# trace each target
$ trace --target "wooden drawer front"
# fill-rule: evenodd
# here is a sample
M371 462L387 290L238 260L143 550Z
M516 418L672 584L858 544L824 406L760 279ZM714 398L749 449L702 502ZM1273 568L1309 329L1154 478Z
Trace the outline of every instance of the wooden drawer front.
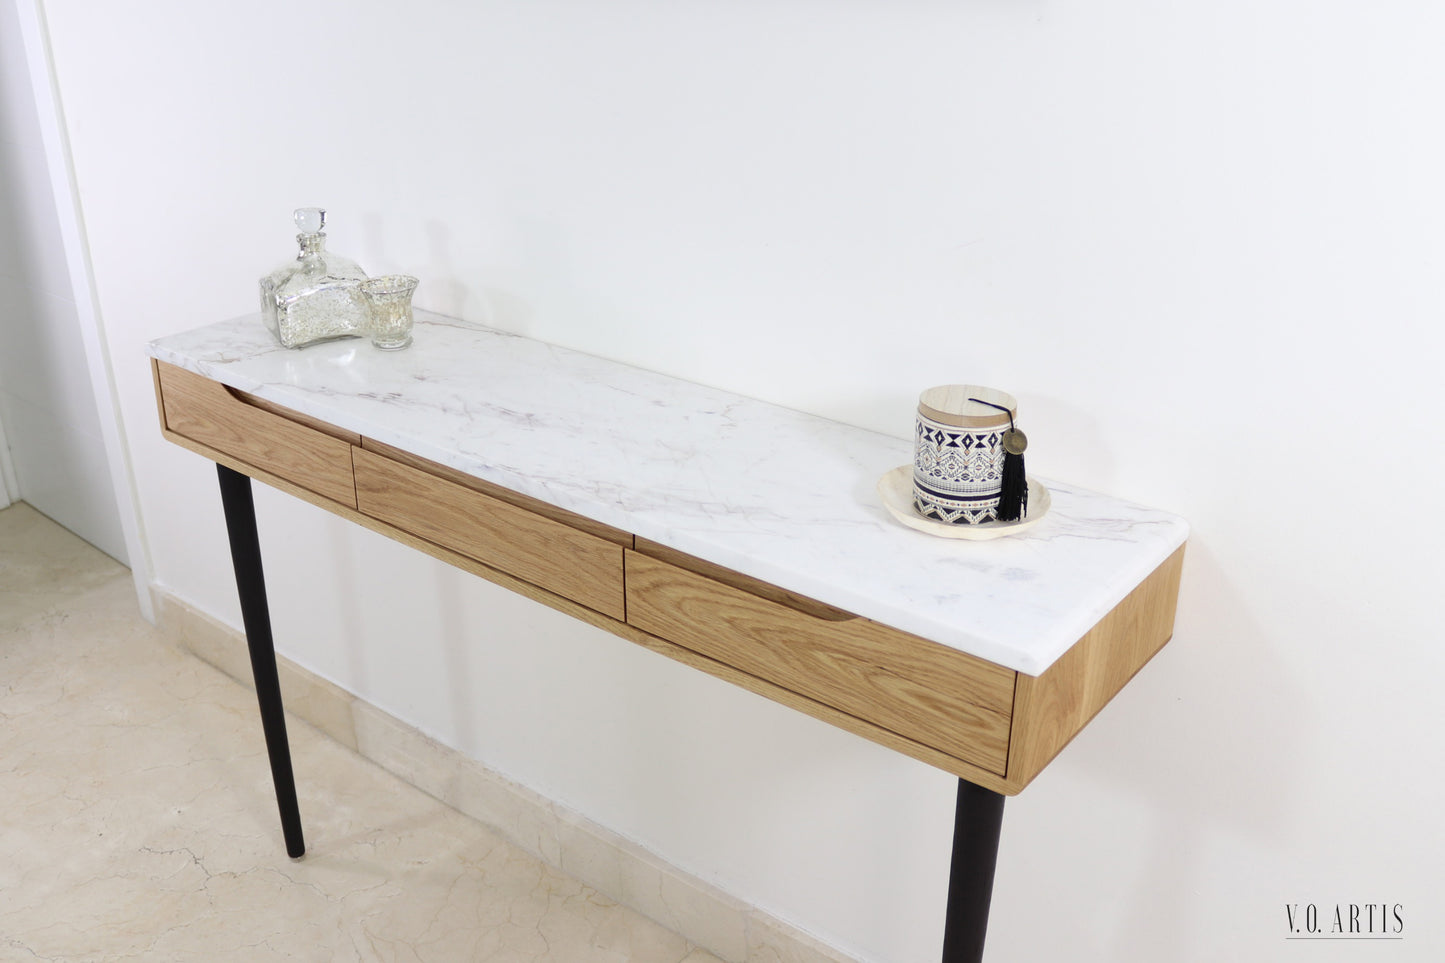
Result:
M353 451L358 507L368 515L619 620L625 619L621 546L360 448Z
M314 427L315 420L256 400L198 374L158 361L156 371L162 401L164 425L170 431L301 486L324 497L354 508L356 504L352 473L350 441Z
M629 550L626 554L627 621L642 630L999 775L1005 774L1015 672L859 617L836 621L817 617Z

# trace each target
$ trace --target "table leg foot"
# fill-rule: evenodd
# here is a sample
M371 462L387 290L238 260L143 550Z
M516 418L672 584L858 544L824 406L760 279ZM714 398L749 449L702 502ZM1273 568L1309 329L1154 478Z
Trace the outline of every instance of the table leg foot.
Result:
M303 856L305 848L284 716L249 477L217 463L223 507L255 686L287 853L293 858Z
M982 961L993 883L1005 796L960 779L956 806L954 835L942 958L944 963L978 963Z

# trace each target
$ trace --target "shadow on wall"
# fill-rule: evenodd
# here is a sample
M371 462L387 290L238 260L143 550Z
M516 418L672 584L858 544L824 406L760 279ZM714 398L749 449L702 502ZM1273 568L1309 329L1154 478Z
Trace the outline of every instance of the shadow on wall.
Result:
M448 316L459 318L467 317L469 294L467 287L457 278L451 251L452 246L451 229L442 221L428 220L425 225L428 253L426 264L418 269L428 289L424 301L431 309ZM490 317L491 311L483 311L483 318Z
M1113 895L1128 908L1113 935L1111 959L1142 959L1164 949L1151 943L1159 938L1161 920L1168 920L1172 948L1206 943L1206 934L1186 930L1200 923L1190 904L1206 884L1205 853L1222 837L1242 838L1248 848L1273 846L1291 829L1290 814L1300 804L1297 775L1306 764L1311 722L1308 699L1288 685L1291 677L1207 542L1196 534L1188 546L1174 640L1142 673L1148 683L1130 687L1118 705L1106 707L1099 720L1112 715L1112 722L1090 729L1057 760L1062 772L1140 800L1140 809L1154 816L1147 859L1130 890ZM1136 727L1125 752L1122 748L1117 726ZM1241 741L1241 731L1257 735ZM1207 638L1198 629L1210 625Z
M1029 393L1020 403L1020 423L1030 438L1028 470L1047 477L1101 491L1112 491L1117 468L1113 440L1106 435L1097 418L1075 404L1054 397Z
M493 318L496 313L485 296L476 296L458 277L454 264L452 230L446 223L435 219L428 220L420 227L425 236L426 258L419 263L405 263L391 252L388 241L406 233L379 213L373 212L362 215L361 261L363 268L373 275L395 271L414 275L420 280L415 300L418 307L456 318L468 318L497 327Z
M328 524L326 529L328 540L327 555L334 560L333 577L340 597L346 599L360 598L363 580L358 568L358 560L362 558L365 547L357 544L354 525ZM359 644L345 645L345 656L347 663L347 689L353 692L367 693L373 691L364 646ZM366 628L360 607L352 605L337 606L336 618L340 621L340 638L358 640L366 639Z
M455 748L472 758L477 758L481 749L477 737L480 723L474 702L477 697L472 681L480 668L473 628L469 627L466 617L461 579L474 579L473 575L449 568L434 581L436 613L441 625L441 646L447 678L447 699L451 725L456 741Z

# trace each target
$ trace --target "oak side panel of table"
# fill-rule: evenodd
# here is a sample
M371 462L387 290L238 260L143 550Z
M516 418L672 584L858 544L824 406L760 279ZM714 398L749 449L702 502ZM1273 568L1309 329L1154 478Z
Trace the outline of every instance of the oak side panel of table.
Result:
M1181 546L1042 675L1036 677L1018 673L1008 771L1009 792L1016 793L1041 771L1172 637L1185 551Z

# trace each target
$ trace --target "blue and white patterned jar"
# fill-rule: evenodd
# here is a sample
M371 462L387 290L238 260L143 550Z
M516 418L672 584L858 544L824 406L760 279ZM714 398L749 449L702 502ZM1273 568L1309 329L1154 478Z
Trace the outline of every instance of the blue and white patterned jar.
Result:
M1005 452L1002 440L1012 421L1017 424L1017 400L1010 394L994 389L969 384L932 387L921 394L918 407L913 470L915 510L924 517L954 524L978 524L995 520L1001 491ZM1008 409L1004 411L979 402L988 402Z

